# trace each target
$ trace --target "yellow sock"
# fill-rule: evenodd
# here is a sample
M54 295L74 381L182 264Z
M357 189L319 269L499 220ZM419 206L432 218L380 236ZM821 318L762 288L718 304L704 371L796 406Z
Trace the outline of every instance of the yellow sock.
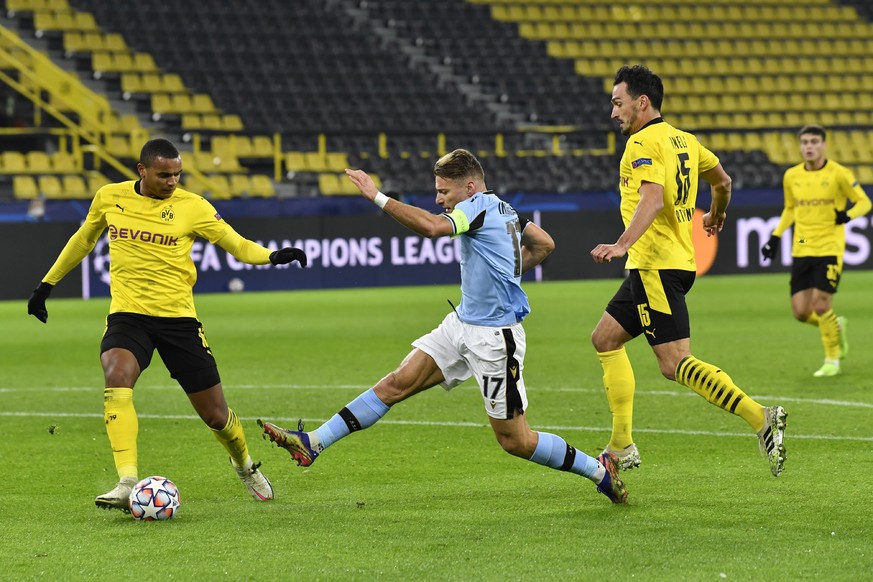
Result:
M840 359L839 335L840 334L839 325L833 309L831 309L819 316L819 328L826 360L837 361Z
M681 360L677 366L676 373L676 382L690 388L711 403L725 410L741 417L757 432L764 426L765 420L762 406L756 402L733 383L732 379L723 371L690 355Z
M224 428L220 430L211 429L216 438L228 452L231 457L238 466L243 467L249 459L249 455L245 435L239 419L232 409L228 409L228 420Z
M633 402L635 387L635 380L633 370L624 347L617 350L597 353L603 367L603 381L613 421L612 433L609 445L613 450L620 450L633 443L632 431L633 413Z
M133 403L133 388L116 387L104 389L104 417L106 428L119 478L137 478L138 474L137 447L138 420Z
M807 323L814 326L818 327L820 324L820 317L816 312L812 311L810 315L805 321Z

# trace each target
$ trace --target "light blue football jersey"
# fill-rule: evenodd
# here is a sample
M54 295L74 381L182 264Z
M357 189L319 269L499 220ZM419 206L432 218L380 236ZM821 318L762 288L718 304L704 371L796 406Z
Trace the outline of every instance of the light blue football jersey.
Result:
M499 327L521 322L530 311L528 299L521 287L522 264L521 243L522 232L528 221L520 219L515 210L507 203L501 200L491 191L478 193L456 205L452 212L445 215L453 224L453 236L460 236L461 246L461 287L462 297L457 313L462 321L474 325Z

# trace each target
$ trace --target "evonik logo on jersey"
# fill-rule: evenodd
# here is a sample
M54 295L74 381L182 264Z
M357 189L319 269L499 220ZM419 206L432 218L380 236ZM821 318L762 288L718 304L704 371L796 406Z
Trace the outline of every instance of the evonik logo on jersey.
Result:
M126 228L119 228L114 225L110 225L108 229L108 236L110 241L124 239L149 243L165 246L176 246L178 243L178 237L157 233L153 233L149 231Z

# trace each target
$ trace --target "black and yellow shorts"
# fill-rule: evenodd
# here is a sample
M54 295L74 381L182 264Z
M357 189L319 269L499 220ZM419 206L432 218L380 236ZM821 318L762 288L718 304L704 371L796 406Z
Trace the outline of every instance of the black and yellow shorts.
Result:
M650 345L657 345L690 337L690 321L685 296L693 285L696 275L694 271L674 270L634 270L630 271L618 291L607 305L606 310L633 338L644 333Z
M793 257L790 285L792 295L801 291L814 288L833 294L837 292L842 270L842 263L837 256L825 256L821 257Z
M157 317L131 313L112 313L107 318L107 324L101 344L100 354L112 348L123 348L134 354L142 372L149 366L153 354L156 349L170 374L182 387L186 393L199 392L220 383L217 365L205 337L202 324L196 319L188 317L176 318Z

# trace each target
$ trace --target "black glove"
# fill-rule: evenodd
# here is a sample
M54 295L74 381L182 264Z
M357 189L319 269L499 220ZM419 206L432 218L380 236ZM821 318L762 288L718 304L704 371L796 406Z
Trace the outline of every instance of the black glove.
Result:
M306 267L307 263L307 257L304 251L297 248L287 247L282 249L272 252L269 257L270 262L274 265L285 264L290 263L294 261L298 261L301 267Z
M848 214L845 210L835 210L835 215L836 213L835 222L836 225L841 225L846 223L851 220Z
M53 288L53 285L43 282L41 282L33 292L28 302L28 314L33 315L43 323L47 322L48 315L45 303Z
M764 244L761 250L762 254L764 258L770 260L774 259L780 246L780 237L772 234L767 243Z

